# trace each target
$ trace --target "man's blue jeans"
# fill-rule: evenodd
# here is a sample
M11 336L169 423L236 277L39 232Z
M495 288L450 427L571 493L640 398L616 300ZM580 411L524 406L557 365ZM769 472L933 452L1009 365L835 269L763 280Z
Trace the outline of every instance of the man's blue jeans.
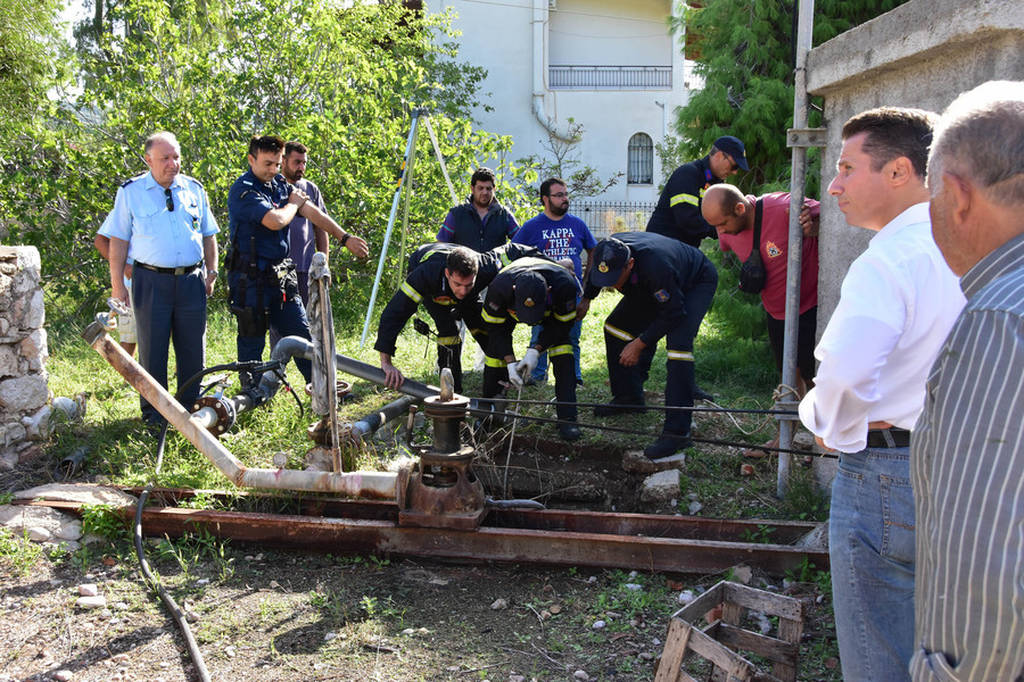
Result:
M869 448L857 453L842 453L833 486L829 527L829 541L834 613L844 681L858 682L910 680L908 666L913 650L914 624L914 572L915 548L914 504L909 471L909 448Z
M570 329L570 342L573 348L575 375L577 382L582 380L580 360L580 341L582 326L582 320L577 320ZM547 353L543 352L540 356L536 367L530 376L537 382L542 382L546 381L548 365ZM542 325L536 325L532 327L530 345L537 343L541 331Z

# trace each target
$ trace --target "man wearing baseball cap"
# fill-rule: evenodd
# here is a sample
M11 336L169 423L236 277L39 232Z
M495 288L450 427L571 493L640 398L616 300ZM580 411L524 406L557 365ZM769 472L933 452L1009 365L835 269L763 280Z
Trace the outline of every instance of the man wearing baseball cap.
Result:
M666 236L697 248L705 238L717 239L717 231L702 216L701 203L707 188L722 181L741 170L749 170L744 143L735 136L723 136L716 139L707 156L677 168L666 183L655 209L646 227L646 231ZM710 400L713 396L694 386L694 398Z
M577 421L575 368L570 332L577 315L577 300L580 293L580 285L572 270L546 258L523 257L503 268L490 284L481 314L488 340L484 372L483 398L494 398L500 391L500 383L504 378L513 386L520 387L536 366L541 352L547 351L554 373L559 436L565 440L576 440L581 436ZM531 326L541 325L541 332L519 360L514 356L512 333L518 321Z
M665 185L655 209L646 227L646 231L663 235L698 248L705 237L717 238L716 230L703 219L700 209L701 201L707 188L723 181L740 170L749 171L743 142L734 136L723 136L716 139L708 155L696 161L682 165L675 170Z
M639 410L644 403L644 386L659 339L666 337L667 352L665 398L665 407L692 407L694 386L693 340L710 305L717 286L717 272L705 255L695 248L664 236L647 232L631 232L600 240L595 248L584 297L592 300L604 288L614 288L622 294L622 299L605 321L604 330L607 361L612 398L611 403L594 409L595 416L606 416ZM643 452L650 460L666 457L690 445L691 414L689 410L667 410L662 435Z

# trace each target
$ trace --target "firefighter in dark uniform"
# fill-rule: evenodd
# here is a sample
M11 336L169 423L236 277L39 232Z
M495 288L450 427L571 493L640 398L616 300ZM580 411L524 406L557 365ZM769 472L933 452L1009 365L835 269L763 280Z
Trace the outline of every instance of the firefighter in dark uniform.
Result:
M717 272L705 255L695 248L672 239L647 232L632 232L599 241L594 251L593 264L589 271L585 298L593 299L604 286L621 291L622 299L607 318L604 326L606 354L612 398L611 404L594 408L595 416L605 416L632 411L644 404L643 389L658 342L664 336L667 340L667 376L664 404L669 407L692 407L694 383L693 342L702 320L710 305L717 286ZM690 445L691 412L685 410L669 410L666 414L662 435L644 451L651 460L667 456Z
M666 236L698 248L704 238L717 238L717 231L703 219L700 209L701 201L707 188L714 184L722 182L739 170L749 171L743 142L732 136L724 136L716 139L708 155L696 161L682 165L675 170L665 185L655 209L646 227L646 231Z
M577 425L576 388L573 350L569 334L577 315L577 301L580 294L580 284L571 270L546 258L526 257L518 260L503 268L489 285L482 314L488 336L484 375L483 398L490 398L499 394L501 381L505 379L513 386L520 387L536 366L540 353L547 350L553 369L560 437L565 440L577 440L581 434ZM513 351L512 332L518 321L533 327L541 323L542 329L537 342L529 347L521 360L517 361Z
M675 170L666 183L655 209L646 227L646 231L666 236L697 248L705 238L717 239L717 231L704 220L701 211L701 202L707 189L741 170L749 170L744 143L735 136L723 136L716 139L708 155L696 161L682 165ZM694 385L694 398L711 401L714 396Z
M461 363L462 341L458 331L458 320L463 320L472 335L484 350L488 347L485 326L481 319L483 292L503 267L524 256L541 256L536 248L520 244L508 244L483 253L452 244L434 243L421 246L410 257L406 279L385 308L380 319L374 349L380 353L381 365L388 386L397 389L405 379L392 363L398 336L419 305L423 304L437 328L438 368L448 367L452 370L456 392L462 392L462 376Z
M236 180L229 191L230 251L227 260L230 305L238 324L237 349L239 361L258 360L262 357L267 329L273 327L280 337L293 335L311 339L306 313L298 294L298 281L294 265L288 257L288 225L298 213L339 240L359 258L365 257L368 251L365 241L342 230L333 220L307 199L305 194L287 182L279 172L285 142L275 135L251 138L248 154L249 170ZM310 360L296 359L296 365L308 383L311 376ZM249 386L258 381L258 377L242 374L243 385Z

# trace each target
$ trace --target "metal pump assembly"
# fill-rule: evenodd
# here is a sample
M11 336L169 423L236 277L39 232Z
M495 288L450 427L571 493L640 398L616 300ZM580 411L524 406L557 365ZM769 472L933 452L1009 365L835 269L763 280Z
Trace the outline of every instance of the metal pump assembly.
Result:
M109 315L101 312L82 336L165 418L237 486L337 493L347 496L394 500L399 508L399 525L470 530L479 527L488 507L483 485L472 471L473 447L461 445L459 432L471 400L453 393L454 382L450 370L442 370L440 389L407 379L399 390L406 395L341 430L350 438L358 439L422 401L433 424L432 445L414 447L420 458L396 473L372 471L342 472L335 441L334 471L309 471L248 468L216 439L234 425L238 415L271 401L284 380L283 369L291 358L304 358L313 361L314 410L325 417L318 426L324 446L337 437L328 435L331 427L322 428L323 421L337 414L329 399L317 399L316 390L337 386L333 371L325 371L325 358L333 356L331 368L383 385L386 379L381 369L333 352L333 325L325 335L322 320L332 315L324 281L330 277L321 258L319 274L315 257L311 275L321 296L312 302L313 338L320 342L331 336L326 349L300 337L284 337L273 349L269 363L235 363L223 367L262 373L259 384L228 398L222 390L199 397L190 413L108 335Z
M453 378L450 369L446 368L441 371L441 394L424 399L425 413L433 422L433 438L431 446L419 448L419 461L400 471L398 485L399 526L438 527L471 530L478 527L486 511L486 498L482 482L474 475L471 464L475 454L473 447L462 445L459 438L460 426L470 402L468 398L452 394Z

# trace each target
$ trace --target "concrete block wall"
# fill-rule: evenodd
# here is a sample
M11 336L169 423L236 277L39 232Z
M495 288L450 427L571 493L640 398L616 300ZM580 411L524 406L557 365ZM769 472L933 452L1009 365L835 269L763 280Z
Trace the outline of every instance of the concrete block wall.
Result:
M977 0L969 4L952 0L912 0L813 49L808 56L807 88L811 94L824 96L828 144L823 155L821 186L823 194L832 177L842 144L840 134L843 123L853 115L869 108L885 105L918 107L941 112L957 94L992 79L1024 80L1024 3L1004 0ZM851 262L865 249L873 232L847 225L833 198L822 196L818 320L820 336L838 301L841 283Z

